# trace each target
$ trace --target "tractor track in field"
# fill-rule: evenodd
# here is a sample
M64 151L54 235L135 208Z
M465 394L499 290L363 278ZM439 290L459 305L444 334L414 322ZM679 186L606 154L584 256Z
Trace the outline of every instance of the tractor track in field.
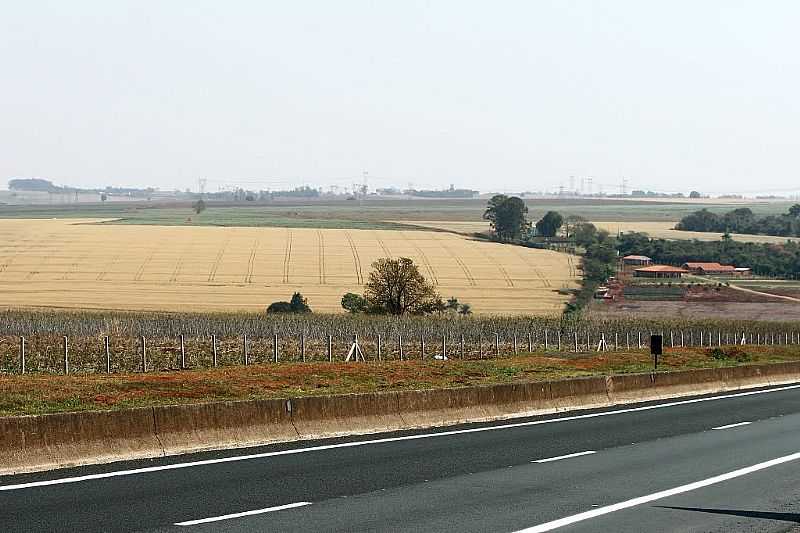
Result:
M481 247L478 247L483 255L494 265L501 274L508 286L513 288L514 284L513 281L504 267L489 253ZM473 246L474 249L475 245L473 240Z
M259 238L255 238L252 246L250 255L248 261L247 272L245 276L244 282L250 284L252 283L255 261L257 254L260 242Z
M149 251L147 256L141 264L138 269L134 277L134 281L141 281L143 276L144 271L146 267L154 257L158 249L158 245L154 245Z
M345 236L349 244L353 257L356 273L357 278L357 282L359 285L363 284L363 277L359 254L355 245L349 232L345 232Z
M291 258L292 248L293 235L291 229L287 229L287 238L284 257L283 272L283 279L282 281L285 285L289 283L289 270Z
M515 247L515 253L526 265L532 269L539 279L543 282L544 286L548 288L552 288L552 284L548 278L544 276L541 270L534 264L529 260L529 256L522 251ZM571 265L570 268L571 271Z
M325 271L325 264L324 241L324 235L321 230L317 230L318 246L318 253L319 275L319 282L322 286L326 284Z
M434 285L439 285L439 281L428 258L419 245L413 240L408 237L405 232L401 232L404 239L410 243L420 257L433 282Z
M383 240L379 235L377 232L374 232L375 237L384 254L385 258L391 258L392 256L390 251Z
M445 244L445 240L440 238L441 237L437 236L433 238L435 238L440 244L443 250L451 256L460 267L470 285L473 286L477 286L477 283L471 272L467 266L463 261L450 247Z
M230 242L231 238L229 235L226 238L217 254L217 255L208 276L208 282L214 282L216 278L217 272L224 256L224 254Z

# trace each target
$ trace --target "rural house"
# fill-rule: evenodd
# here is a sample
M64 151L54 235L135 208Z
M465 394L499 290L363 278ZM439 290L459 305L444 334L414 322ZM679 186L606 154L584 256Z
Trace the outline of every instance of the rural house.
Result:
M628 266L648 266L652 264L652 259L649 257L641 255L628 255L622 258L623 265Z
M689 262L682 264L683 268L695 274L702 275L735 275L736 271L735 267L731 265L723 265L717 262Z
M654 265L635 269L634 273L634 277L659 278L681 278L683 274L689 273L687 270L677 267L665 265Z

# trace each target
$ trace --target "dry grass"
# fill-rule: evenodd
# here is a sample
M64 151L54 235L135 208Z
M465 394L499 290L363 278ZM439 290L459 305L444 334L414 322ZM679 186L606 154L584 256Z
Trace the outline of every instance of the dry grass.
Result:
M62 308L183 311L219 311L262 310L272 301L288 299L293 291L302 291L315 311L340 311L340 299L346 291L360 292L374 260L380 257L411 257L420 267L424 275L435 282L444 297L454 296L471 304L476 313L523 314L552 314L560 312L567 298L558 289L577 286L571 258L560 253L475 241L449 233L417 231L262 228L234 227L183 227L99 225L77 220L0 220L0 290L4 294L3 305L10 308Z
M590 354L539 354L487 360L401 361L362 364L328 363L298 364L259 364L250 366L149 374L125 373L109 375L93 374L58 376L37 374L22 376L0 375L0 416L100 409L119 409L129 407L228 400L452 387L556 379L579 376L649 371L653 362L644 350L618 353ZM673 370L799 360L800 352L796 346L748 347L730 349L730 357L718 351L700 348L669 349L660 361L660 370Z

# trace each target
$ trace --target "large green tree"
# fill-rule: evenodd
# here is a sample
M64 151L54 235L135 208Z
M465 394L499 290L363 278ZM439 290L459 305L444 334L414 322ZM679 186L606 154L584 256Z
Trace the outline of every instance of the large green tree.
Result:
M511 197L504 195L495 195L488 202L483 218L489 221L495 237L499 240L504 241L509 241L523 238L530 228L530 224L527 220L528 209L523 200L517 197Z
M372 263L373 270L370 272L364 295L370 310L394 315L411 314L425 314L435 311L440 298L434 286L426 280L412 260L408 258L391 259L387 258L382 258Z
M554 237L563 223L563 219L562 215L555 211L548 211L536 224L537 234L547 237Z

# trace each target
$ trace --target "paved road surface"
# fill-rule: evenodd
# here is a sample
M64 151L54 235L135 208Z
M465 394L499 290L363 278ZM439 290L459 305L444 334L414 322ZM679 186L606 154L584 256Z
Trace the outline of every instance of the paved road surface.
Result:
M522 531L595 531L599 532L680 531L789 531L800 526L800 385L646 404L420 432L405 432L188 455L0 478L0 531Z

